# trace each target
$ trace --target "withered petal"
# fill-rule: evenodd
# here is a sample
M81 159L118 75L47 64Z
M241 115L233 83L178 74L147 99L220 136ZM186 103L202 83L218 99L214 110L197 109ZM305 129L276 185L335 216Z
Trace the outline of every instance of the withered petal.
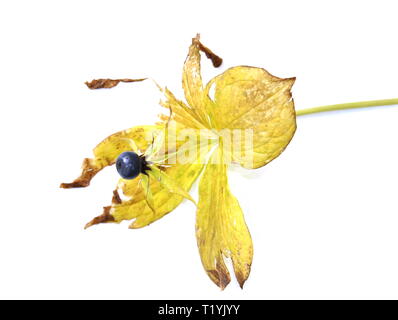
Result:
M233 265L235 274L240 285L242 287L250 273L253 254L252 240L244 219L243 213L236 198L231 193L228 186L227 167L223 162L222 149L217 149L206 166L202 177L199 184L199 198L196 222L196 232L197 242L203 266L211 280L223 290L230 280L229 273L223 258L231 258Z

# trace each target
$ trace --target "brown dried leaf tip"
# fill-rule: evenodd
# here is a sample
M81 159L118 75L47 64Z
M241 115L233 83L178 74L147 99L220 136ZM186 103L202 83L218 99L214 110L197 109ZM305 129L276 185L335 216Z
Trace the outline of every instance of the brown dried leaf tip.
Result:
M71 183L61 183L60 188L68 189L70 188L74 188L87 187L90 183L91 180L100 170L95 167L91 162L90 159L86 158L83 162L82 167L82 172L80 176Z
M194 38L192 40L193 45L195 42L198 46L199 50L205 53L206 57L211 60L214 67L217 68L221 65L223 61L221 57L220 57L214 53L208 48L201 43L199 39L200 39L200 35L199 34Z
M85 82L85 83L89 89L91 89L112 88L116 86L121 82L129 83L130 82L138 82L146 80L148 78L136 79L129 79L125 78L127 79L95 79L90 82Z
M115 221L114 217L110 214L111 206L106 206L108 207L104 207L104 210L102 215L96 217L89 222L85 225L84 229L86 229L94 225L102 223L111 222L115 222Z

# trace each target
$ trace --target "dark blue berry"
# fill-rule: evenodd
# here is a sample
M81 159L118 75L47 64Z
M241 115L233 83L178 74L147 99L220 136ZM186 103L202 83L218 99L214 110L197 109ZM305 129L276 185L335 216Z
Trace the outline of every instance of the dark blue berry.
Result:
M139 175L141 171L142 167L142 165L140 157L134 152L122 152L124 153L120 154L116 162L116 167L118 172L122 178L127 179L133 179Z

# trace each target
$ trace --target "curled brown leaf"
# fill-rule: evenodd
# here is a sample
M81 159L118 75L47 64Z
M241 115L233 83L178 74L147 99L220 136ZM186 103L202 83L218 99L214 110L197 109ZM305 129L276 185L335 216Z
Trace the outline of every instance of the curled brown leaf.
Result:
M112 88L116 86L121 82L127 83L134 82L138 82L146 80L148 78L136 79L129 79L125 78L127 79L95 79L90 82L85 82L85 83L89 89L91 89Z
M199 50L205 53L206 57L211 60L214 67L217 68L221 65L223 61L222 58L217 55L213 52L207 47L202 44L199 39L200 39L200 35L199 34L194 38L192 40L193 43L197 43Z
M82 174L71 183L61 183L60 188L68 189L72 188L76 188L87 187L90 183L91 180L100 170L94 166L91 160L92 159L85 158L82 165Z

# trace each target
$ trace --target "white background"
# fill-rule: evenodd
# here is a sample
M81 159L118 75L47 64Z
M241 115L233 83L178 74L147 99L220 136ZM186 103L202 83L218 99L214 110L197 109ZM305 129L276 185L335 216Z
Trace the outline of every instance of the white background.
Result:
M87 189L63 190L58 188L59 182L70 182L79 174L81 162L98 142L114 132L137 125L153 123L161 109L158 105L159 95L152 83L124 84L112 90L89 91L82 82L101 77L152 77L182 98L181 69L192 37L200 31L203 43L225 58L221 70L215 70L204 60L204 76L208 79L229 67L242 64L263 67L279 77L298 77L293 92L297 109L333 103L398 97L397 5L394 1L245 1L3 1L0 5L0 109L1 150L0 271L0 298L124 298L128 299L171 298L231 299L330 298L398 298L398 168L398 106L299 117L297 134L284 153L265 168L253 171L233 169L230 174L230 186L240 202L253 238L255 253L251 275L242 291L234 281L222 292L208 278L201 266L194 233L195 211L192 203L185 203L158 222L139 230L128 230L128 223L100 225L84 231L83 224L102 212L102 206L109 204L118 176L113 166L101 172Z

